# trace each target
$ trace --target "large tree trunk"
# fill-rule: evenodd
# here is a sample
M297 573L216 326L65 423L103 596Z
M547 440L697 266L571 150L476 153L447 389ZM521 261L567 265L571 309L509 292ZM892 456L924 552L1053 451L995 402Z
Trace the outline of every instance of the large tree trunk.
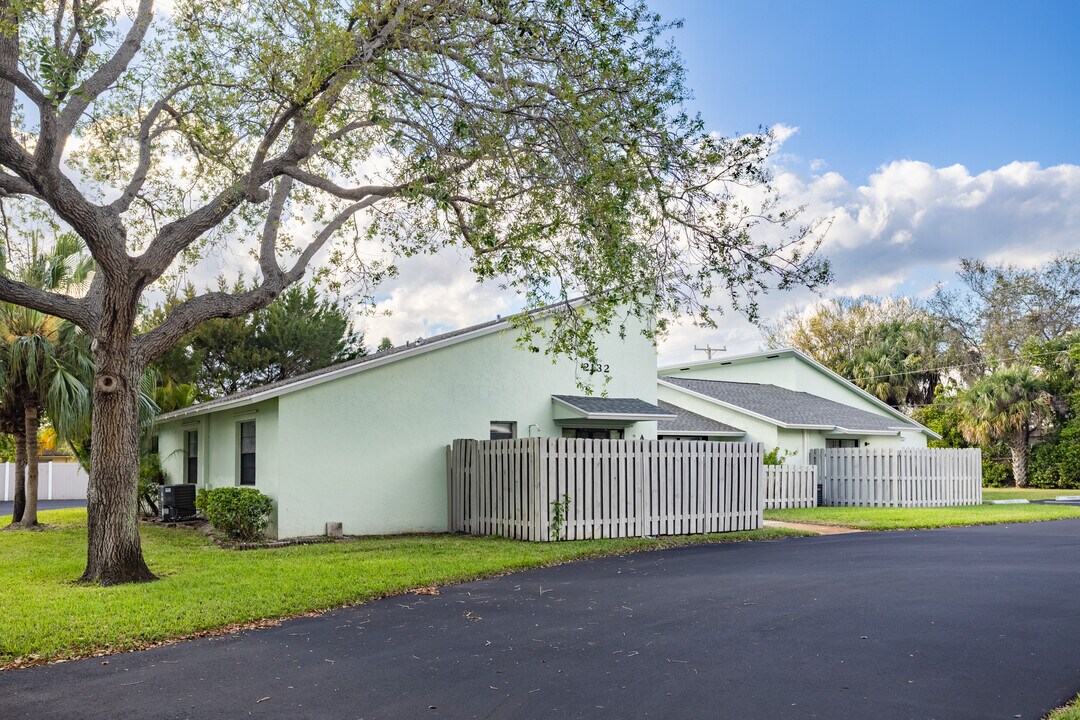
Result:
M125 307L123 299L113 303L106 298L103 316L114 321L103 328L95 352L95 380L93 394L90 476L88 491L88 547L87 566L79 582L108 585L157 579L145 563L142 555L138 524L138 496L137 483L139 450L138 405L142 370L132 358L131 347L133 321L132 302Z
M1029 447L1027 433L1023 433L1022 435L1010 441L1009 444L1012 461L1012 467L1014 480L1016 487L1022 488L1027 486L1027 468Z
M14 435L15 439L15 486L12 524L19 523L22 519L26 504L25 484L26 470L26 450L24 429L20 428Z
M37 515L39 475L38 458L38 412L37 407L28 403L24 408L26 461L27 468L25 488L25 508L20 521L21 527L35 527L38 523Z

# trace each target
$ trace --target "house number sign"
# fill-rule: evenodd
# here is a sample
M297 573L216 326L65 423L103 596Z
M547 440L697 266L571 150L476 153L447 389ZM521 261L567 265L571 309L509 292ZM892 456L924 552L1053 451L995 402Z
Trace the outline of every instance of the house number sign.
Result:
M594 374L599 372L607 374L610 372L610 368L609 364L603 363L595 363L585 362L580 365L582 370L591 374Z

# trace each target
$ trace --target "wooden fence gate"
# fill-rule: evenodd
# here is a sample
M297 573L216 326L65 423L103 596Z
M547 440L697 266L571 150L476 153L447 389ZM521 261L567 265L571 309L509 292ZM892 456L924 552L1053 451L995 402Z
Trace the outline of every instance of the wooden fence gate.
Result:
M762 444L695 441L528 438L512 440L455 440L448 450L448 466L451 524L452 531L536 541L551 541L554 528L558 539L582 539L704 533L755 529L763 526Z
M806 508L817 507L817 466L793 465L780 465L778 466L764 466L765 509Z

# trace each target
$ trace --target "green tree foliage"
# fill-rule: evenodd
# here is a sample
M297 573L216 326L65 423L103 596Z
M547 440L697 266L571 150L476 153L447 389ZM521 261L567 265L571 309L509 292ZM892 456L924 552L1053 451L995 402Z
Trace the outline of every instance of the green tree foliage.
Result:
M1045 383L1029 366L1007 366L979 380L961 394L958 405L962 418L958 427L967 441L986 445L997 440L1003 442L1008 446L1012 459L1013 479L1019 488L1027 485L1027 468L1032 430L1045 425L1054 415Z
M958 448L981 447L983 484L996 487L1013 485L1011 464L1008 447L996 442L983 445L967 441L960 429L965 417L960 404L961 392L956 388L939 385L932 403L914 409L912 416L917 421L940 435L940 439L930 439L927 446L938 448Z
M919 406L933 402L935 392L942 380L941 368L948 364L949 358L942 326L934 317L907 298L861 298L835 298L806 311L789 313L767 332L767 341L771 347L793 347L806 353L830 369L893 406Z
M161 9L150 0L120 3L0 0L0 196L45 212L83 238L98 267L87 296L45 292L0 273L0 299L72 321L96 341L86 582L112 583L152 579L136 532L138 453L134 446L140 379L146 367L205 321L259 311L321 263L341 281L369 288L395 269L384 258L456 248L479 279L495 281L518 294L526 310L584 295L592 300L589 314L564 304L532 347L596 359L595 333L631 314L644 318L692 315L707 325L727 306L756 315L756 297L771 288L821 284L828 279L812 223L792 226L764 164L773 144L769 132L731 138L717 136L684 109L690 94L666 24L641 0L373 0L357 3L285 0L271 4L178 0ZM212 290L184 300L153 325L136 329L145 289L215 252L252 259L259 266L257 285L239 292ZM541 330L535 315L514 315L521 336L537 337Z
M1077 373L1080 368L1080 333L1073 332L1044 342L1030 341L1024 348L1024 353L1031 365L1038 369L1052 398L1056 421L1053 427L1032 450L1030 465L1030 484L1042 487L1080 488L1080 378Z
M354 331L348 311L342 302L323 297L313 285L290 287L268 307L246 316L206 321L186 336L163 356L155 368L165 384L157 391L162 410L184 407L192 402L231 394L246 389L265 385L356 358L364 354L363 335ZM168 308L182 301L172 297L155 315L167 314Z
M24 527L37 526L38 438L42 417L46 414L61 441L70 439L84 427L89 414L90 402L89 388L92 372L88 339L75 324L57 317L11 303L0 303L0 429L13 435L16 447L16 490L12 524ZM76 236L64 234L57 236L50 252L42 252L37 236L32 234L23 252L14 259L17 265L9 267L7 253L0 254L0 274L10 274L30 286L49 291L85 289L93 272L93 262ZM5 248L15 247L10 237Z
M377 352L383 352L392 349L394 346L391 338L384 336L377 347Z
M976 259L962 259L958 277L963 287L955 290L939 288L928 304L930 308L945 325L955 356L964 360L963 375L969 381L1000 365L1015 362L1026 343L1052 341L1080 328L1080 252L1058 255L1042 266L1029 268L1006 264L990 265Z

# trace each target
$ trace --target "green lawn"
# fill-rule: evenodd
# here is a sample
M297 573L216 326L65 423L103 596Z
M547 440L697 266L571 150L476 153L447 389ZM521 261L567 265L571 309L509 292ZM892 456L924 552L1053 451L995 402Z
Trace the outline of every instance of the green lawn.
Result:
M1073 506L1029 505L985 505L938 508L875 508L853 507L824 507L800 509L768 510L764 512L765 519L793 522L801 522L845 526L869 530L891 530L1041 521L1080 517L1080 507Z
M773 539L805 533L768 530L717 535L550 543L530 543L489 538L444 535L387 537L263 550L237 551L221 549L196 532L148 526L142 529L143 548L149 565L163 579L153 583L106 588L80 586L73 582L83 570L86 548L85 509L43 511L41 521L56 528L44 533L0 532L0 668L49 659L85 656L101 650L122 650L242 623L337 607L413 589L588 557L691 544ZM0 527L8 525L7 517L0 519Z

